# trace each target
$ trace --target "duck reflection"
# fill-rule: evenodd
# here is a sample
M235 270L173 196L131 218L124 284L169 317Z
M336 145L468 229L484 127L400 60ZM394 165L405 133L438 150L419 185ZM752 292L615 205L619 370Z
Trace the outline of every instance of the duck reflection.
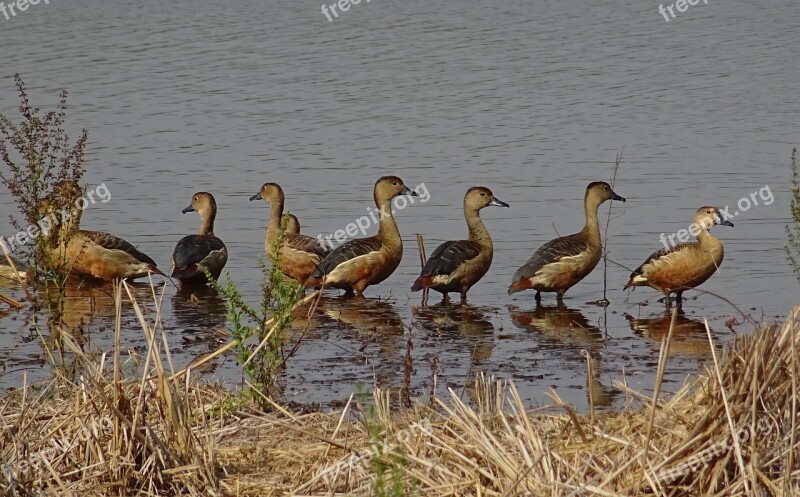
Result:
M533 332L542 337L552 346L562 349L568 347L585 349L590 354L592 363L592 375L586 377L586 389L587 401L597 407L607 407L612 405L619 392L605 385L599 380L602 370L600 349L604 342L604 335L601 329L591 323L579 310L567 307L564 303L553 306L546 306L538 305L532 310L524 311L513 305L508 306L513 323L518 327L526 331ZM586 357L580 357L581 361L586 362Z
M88 331L90 326L101 332L113 330L116 321L115 286L104 282L83 280L72 281L68 279L63 289L63 307L60 313L60 324L73 332L82 331ZM45 311L57 322L59 317L59 302L60 296L57 288L52 284L45 284L43 290L47 307ZM153 294L150 284L129 284L131 293L141 308L152 306ZM138 327L138 321L130 305L127 293L123 290L121 295L122 305L121 319L124 330L126 324L133 323Z
M508 306L513 323L521 329L534 332L558 344L566 344L582 346L590 349L595 348L603 342L604 338L603 332L596 326L590 323L588 319L577 309L570 308L563 304L553 306L546 306L538 305L532 310L523 310L513 305Z
M706 356L710 351L704 322L687 317L682 309L677 309L676 323L670 348L670 352L685 355ZM625 316L629 323L631 330L638 335L650 340L652 345L656 350L660 350L660 345L664 337L668 336L672 318L672 311L648 318L635 318L627 314Z
M172 298L172 311L175 323L180 332L184 346L192 346L205 343L209 349L214 349L229 336L226 329L227 310L224 299L217 290L209 286L199 286L181 285Z
M52 350L60 347L60 338L65 334L71 337L75 344L83 349L90 343L93 333L101 337L96 344L106 351L111 345L110 340L113 335L117 318L113 285L101 281L75 280L67 279L61 292L53 282L44 283L39 289L40 305L38 312L46 318L48 333L44 338L44 345ZM132 306L128 303L129 299L127 293L123 290L121 299L122 303L120 323L122 330L139 329L140 325ZM152 305L152 290L149 284L134 285L129 283L133 295L143 312L147 314Z
M612 406L614 401L620 393L619 391L605 385L597 378L587 378L587 401L596 407L607 407Z
M466 339L468 349L471 353L471 362L476 365L483 364L489 361L494 345L494 325L488 320L484 311L480 308L466 304L458 306L452 305L443 302L435 305L420 308L417 314L417 324L426 330L458 340Z
M362 343L360 351L370 358L370 362L375 371L377 386L385 388L399 386L403 376L403 366L406 346L405 327L399 314L390 302L383 300L349 296L321 297L317 310L330 322L322 328L328 328L331 320L336 327L355 333L355 338ZM377 351L373 354L369 349L377 344Z

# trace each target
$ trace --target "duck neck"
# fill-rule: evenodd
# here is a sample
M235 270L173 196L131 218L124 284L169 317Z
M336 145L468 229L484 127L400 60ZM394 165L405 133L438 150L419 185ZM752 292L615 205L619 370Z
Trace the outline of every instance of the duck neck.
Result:
M398 228L392 214L392 206L391 199L376 199L376 204L380 212L379 229L377 237L383 244L392 247L402 247L402 242Z
M284 199L278 199L273 202L270 202L271 208L271 213L265 237L265 242L269 244L273 243L280 236L281 228L281 219L283 214L284 204Z
M198 211L200 218L200 227L198 233L201 235L214 235L213 231L214 223L215 211L210 211L203 209L205 210Z
M704 249L711 250L716 249L722 245L720 241L710 233L707 229L704 228L700 230L697 236L698 243L700 247Z
M598 218L598 213L599 203L587 197L584 204L585 212L585 225L582 231L583 234L588 238L589 242L599 246L601 242L600 232Z
M490 236L486 228L479 215L479 210L464 208L466 222L468 227L469 239L471 241L476 242L483 246L491 247L492 244Z

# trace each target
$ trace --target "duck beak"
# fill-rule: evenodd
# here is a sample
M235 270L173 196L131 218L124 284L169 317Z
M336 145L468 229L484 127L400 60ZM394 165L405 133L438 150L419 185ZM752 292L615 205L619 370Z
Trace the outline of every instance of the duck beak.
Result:
M612 191L611 201L612 200L626 202L626 199L615 192Z
M487 205L490 206L509 207L509 204L498 199L494 197L492 199Z
M261 199L262 198L260 190L259 192L249 198L250 201L255 201L253 200Z
M413 190L404 185L404 186L400 193L401 195L418 196L418 194Z
M731 222L727 220L724 220L719 223L720 225L725 226L734 227L734 224Z
M195 211L194 207L190 205L182 210L182 213L186 213Z

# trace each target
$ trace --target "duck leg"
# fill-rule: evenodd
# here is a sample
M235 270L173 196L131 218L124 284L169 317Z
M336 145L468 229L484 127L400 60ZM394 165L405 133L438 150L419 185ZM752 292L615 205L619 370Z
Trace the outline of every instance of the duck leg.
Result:
M448 304L450 301L449 295L446 291L443 295L442 303L444 304Z
M461 305L465 305L467 302L467 295L466 291L462 292L461 293Z
M676 292L676 305L678 309L681 309L682 307L682 295L683 291L680 291Z
M537 303L541 303L541 292L537 290L535 296L535 300Z
M557 303L559 304L563 304L563 297L564 293L562 292L557 292Z

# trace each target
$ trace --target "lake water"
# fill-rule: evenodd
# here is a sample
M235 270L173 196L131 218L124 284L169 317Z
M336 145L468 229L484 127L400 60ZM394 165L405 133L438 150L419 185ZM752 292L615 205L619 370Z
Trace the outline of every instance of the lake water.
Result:
M21 73L37 106L51 109L61 88L70 90L68 120L73 138L82 126L89 130L86 184L106 184L112 200L89 207L82 218L84 228L111 231L134 243L167 270L174 243L197 228L197 215L181 213L195 191L212 191L220 207L215 232L229 245L229 273L249 301L257 303L267 205L247 200L266 180L281 184L305 234L330 233L368 212L373 182L383 174L399 174L408 185L426 184L431 200L401 210L396 217L405 243L404 261L391 278L367 291L367 301L344 300L329 292L282 380L288 401L336 405L360 387L401 385L410 324L414 318L412 396L427 397L435 368L440 396L450 387L460 394L478 371L513 379L531 406L548 402L543 393L554 387L562 398L583 411L587 405L586 349L597 359L596 402L617 407L621 398L607 387L618 378L643 391L652 387L665 320L657 292L649 289L622 292L629 271L660 246L659 235L685 228L700 205L732 206L735 228L715 228L727 251L720 271L701 288L722 295L756 318L782 318L799 300L798 283L786 262L784 227L789 220L789 167L791 150L798 143L800 3L788 1L698 4L666 23L655 2L408 1L364 0L329 23L317 0L153 3L76 0L35 5L7 20L0 15L0 112L15 118L18 101L11 75ZM583 222L582 197L587 182L612 178L615 156L625 147L614 189L629 202L613 204L608 242L609 263L607 310L587 303L603 295L603 265L567 293L566 309L557 309L551 293L537 310L531 293L505 295L512 274L542 242L579 230ZM485 209L482 215L495 243L493 268L469 294L470 307L433 305L411 315L421 296L407 290L420 270L414 233L423 233L429 254L440 241L465 237L461 200L467 188L485 184L512 207ZM225 305L215 297L188 298L167 287L162 314L178 367L225 342ZM724 324L737 310L714 296L691 291L664 387L671 391L710 360L702 319L707 318L720 345L736 336ZM0 388L48 376L44 354L25 310L0 318ZM89 346L108 352L113 338L111 287L83 287L68 294L68 323L81 328ZM123 312L125 350L142 351L144 339L129 306ZM238 384L242 373L230 356L206 369L206 377ZM775 201L740 210L737 202L766 187ZM9 193L1 189L0 233L12 234L7 216L14 208ZM20 299L23 293L11 284L2 290ZM750 324L735 325L737 335L749 332Z

